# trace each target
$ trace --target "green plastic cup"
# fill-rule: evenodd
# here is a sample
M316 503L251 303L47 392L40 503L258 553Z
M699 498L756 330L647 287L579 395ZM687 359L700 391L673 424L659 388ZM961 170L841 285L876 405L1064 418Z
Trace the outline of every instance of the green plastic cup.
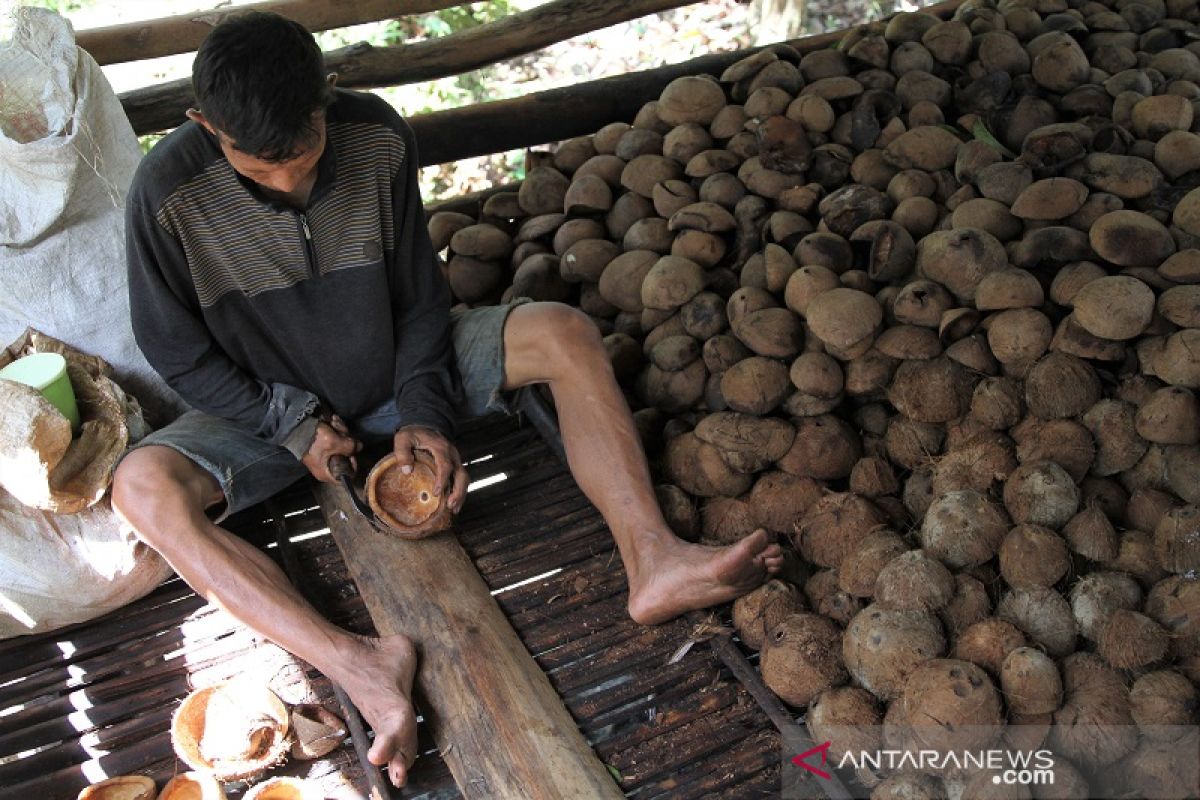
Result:
M36 353L19 359L0 370L0 379L7 379L27 385L39 391L48 400L70 421L73 431L77 431L81 423L80 417L74 393L67 371L66 359L58 353Z

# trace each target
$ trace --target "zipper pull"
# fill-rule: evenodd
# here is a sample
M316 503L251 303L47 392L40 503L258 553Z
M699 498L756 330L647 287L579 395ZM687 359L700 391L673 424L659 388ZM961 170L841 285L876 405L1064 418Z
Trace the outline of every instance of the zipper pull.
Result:
M307 221L306 217L303 213L299 215L303 231L306 241L311 242L312 239L310 230Z

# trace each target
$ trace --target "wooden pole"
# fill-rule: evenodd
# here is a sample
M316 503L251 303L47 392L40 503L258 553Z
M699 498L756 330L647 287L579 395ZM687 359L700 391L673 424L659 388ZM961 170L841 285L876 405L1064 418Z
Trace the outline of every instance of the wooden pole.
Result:
M411 44L379 48L362 43L326 53L327 69L339 73L339 85L350 89L414 83L455 75L534 51L581 34L671 8L692 4L697 0L553 0L529 11L511 15L501 20L440 38ZM171 128L183 122L185 109L193 102L190 80L184 79L123 93L120 98L135 131L140 134Z
M162 18L122 24L80 31L76 35L77 44L88 52L101 65L121 63L195 51L209 31L228 16L250 10L275 12L300 23L313 32L439 10L459 5L459 0L340 0L336 3L325 0L273 0L235 7L225 7Z
M421 710L464 798L555 800L563 798L616 799L624 797L610 774L592 751L549 682L520 641L452 531L419 541L408 541L377 531L357 514L341 487L323 484L315 491L336 543L380 634L404 633L417 643L421 658L416 685L426 703Z

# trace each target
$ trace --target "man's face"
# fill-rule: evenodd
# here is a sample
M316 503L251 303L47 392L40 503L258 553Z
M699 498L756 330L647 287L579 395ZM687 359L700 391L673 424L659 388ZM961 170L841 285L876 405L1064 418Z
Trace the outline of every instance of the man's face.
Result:
M290 194L314 175L327 141L325 115L322 110L313 115L313 127L318 136L311 146L302 148L296 155L284 161L270 161L262 159L237 149L232 139L214 127L197 112L189 111L188 116L200 123L217 138L223 153L230 164L238 173L267 190L277 193Z
M326 129L324 113L314 115L313 125L319 136L311 146L300 150L296 155L286 161L267 161L236 149L230 139L222 133L217 133L221 148L232 167L240 174L267 189L287 195L294 191L309 178L314 176L318 163L326 144Z

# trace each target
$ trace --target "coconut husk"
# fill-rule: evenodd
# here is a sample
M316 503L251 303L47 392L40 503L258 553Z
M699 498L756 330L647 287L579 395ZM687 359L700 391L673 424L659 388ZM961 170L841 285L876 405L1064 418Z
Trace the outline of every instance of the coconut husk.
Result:
M915 668L908 678L899 701L902 705L901 715L907 720L913 737L923 745L941 751L960 748L970 749L987 747L999 734L1004 719L1000 696L991 678L976 664L957 659L933 659Z
M864 497L851 493L830 493L818 501L801 520L795 532L797 548L806 559L823 567L836 569L848 553L856 549L866 536L884 524L884 517L877 507Z
M1160 565L1169 572L1180 574L1187 574L1200 569L1200 509L1193 504L1171 509L1166 513L1154 530L1154 544Z
M1063 528L1063 534L1073 551L1084 557L1093 561L1106 562L1116 558L1119 548L1117 533L1110 520L1098 506L1091 506L1081 509Z
M764 641L761 658L761 670L764 682L787 704L799 707L806 706L821 692L846 682L848 674L841 658L842 631L832 620L816 614L798 613L786 618L773 628Z
M997 607L996 616L1013 624L1050 656L1059 658L1075 651L1078 629L1069 604L1060 593L1052 589L1041 587L1023 587L1013 589L1002 597Z
M1009 520L1002 507L989 500L983 493L969 489L948 492L935 499L924 516L919 535L922 546L929 554L951 568L962 569L985 563L996 555L1009 526Z
M834 620L840 625L846 625L864 608L864 603L859 599L842 590L839 586L837 570L827 569L815 572L804 583L804 593L813 611Z
M761 648L766 637L787 617L808 610L802 592L793 584L779 579L773 579L735 600L732 607L732 622L743 643L756 650Z
M895 610L909 610L936 611L946 606L954 596L956 588L953 576L943 565L920 550L911 550L888 561L879 571L874 590L874 599L878 607Z
M1101 631L1097 644L1100 655L1113 666L1119 669L1133 669L1145 667L1164 658L1167 654L1169 642L1167 632L1151 619L1137 612L1125 609L1117 609L1111 615Z
M893 531L881 528L868 534L855 549L848 553L841 563L837 571L839 585L841 589L856 597L870 597L874 595L877 577L884 566L893 559L909 550L908 545Z
M299 760L313 760L326 755L341 746L347 734L346 725L340 718L319 704L306 703L292 706L290 718L294 738L290 751L292 758Z
M1130 713L1146 738L1170 740L1180 735L1179 731L1169 731L1166 726L1194 726L1200 718L1200 694L1195 686L1182 674L1167 669L1143 674L1133 683L1130 692Z
M175 712L171 727L172 744L177 755L193 770L211 773L222 781L240 780L255 775L283 761L288 752L290 728L287 708L270 689L244 681L231 681L191 692Z
M891 611L872 605L859 612L850 622L843 638L843 653L846 666L857 683L880 699L887 701L899 696L909 675L921 664L944 653L946 644L939 621L933 614L919 611Z
M323 800L324 792L315 782L292 777L275 777L254 786L245 794L243 800Z
M999 566L1001 574L1009 585L1016 588L1029 587L1050 587L1057 583L1070 569L1070 558L1066 541L1052 530L1036 525L1018 525L1008 532L1001 545L999 555Z
M1084 576L1070 590L1071 609L1081 634L1090 641L1097 641L1113 612L1119 609L1133 610L1142 607L1142 591L1136 581L1130 576L1123 573L1107 571L1095 571Z
M77 800L154 800L156 787L154 781L148 777L139 775L126 775L113 777L88 786L79 793Z
M973 624L989 617L992 609L991 600L983 583L974 576L959 573L955 575L955 592L949 603L937 613L949 639L954 640L964 631Z
M1010 713L1025 715L1049 714L1057 710L1061 704L1063 693L1062 680L1057 666L1051 658L1036 648L1022 646L1012 650L1004 657L999 675L1002 691Z

